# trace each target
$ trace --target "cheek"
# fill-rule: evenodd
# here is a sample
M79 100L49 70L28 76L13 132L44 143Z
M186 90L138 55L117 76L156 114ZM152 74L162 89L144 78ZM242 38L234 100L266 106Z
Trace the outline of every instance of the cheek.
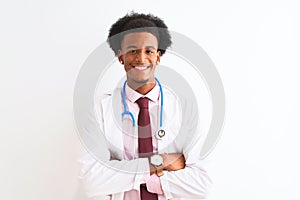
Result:
M157 54L153 56L152 61L156 63L158 61L159 61L160 58L158 54Z
M131 68L131 67L127 65L124 65L124 69L127 73Z
M131 61L134 59L134 56L130 54L126 53L126 55L125 53L123 59L124 57L124 61L130 62Z

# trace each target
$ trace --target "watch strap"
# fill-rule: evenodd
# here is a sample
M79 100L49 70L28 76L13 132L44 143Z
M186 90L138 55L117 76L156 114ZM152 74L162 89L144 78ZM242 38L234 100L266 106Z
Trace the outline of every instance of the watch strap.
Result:
M163 170L163 166L161 165L159 166L157 166L156 169L156 173L158 177L163 176L164 175Z

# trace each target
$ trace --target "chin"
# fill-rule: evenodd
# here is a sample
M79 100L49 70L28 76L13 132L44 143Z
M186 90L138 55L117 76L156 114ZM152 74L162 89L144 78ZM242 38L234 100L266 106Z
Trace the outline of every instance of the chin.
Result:
M149 81L149 79L136 79L133 81L137 84L143 85L148 83Z

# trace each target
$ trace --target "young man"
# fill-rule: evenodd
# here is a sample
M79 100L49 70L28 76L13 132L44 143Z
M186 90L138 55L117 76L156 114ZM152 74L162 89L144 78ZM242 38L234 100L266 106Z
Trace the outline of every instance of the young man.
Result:
M197 122L193 121L192 108L183 108L178 98L168 89L163 87L155 76L155 70L167 48L171 45L171 37L165 24L162 20L155 16L135 13L130 13L117 21L110 29L108 41L110 46L124 67L126 74L126 81L122 89L116 90L113 94L109 93L100 101L99 125L105 136L106 144L106 150L110 155L101 164L87 154L81 159L82 166L81 175L88 197L98 199L147 200L166 199L198 199L205 198L210 184L210 180L201 164L201 160L199 156L201 144L197 131ZM114 107L122 107L122 119L120 127L114 123ZM195 134L197 137L180 137L181 132ZM120 96L118 102L122 102L122 105L113 105L114 96ZM183 117L182 111L186 113L190 117Z

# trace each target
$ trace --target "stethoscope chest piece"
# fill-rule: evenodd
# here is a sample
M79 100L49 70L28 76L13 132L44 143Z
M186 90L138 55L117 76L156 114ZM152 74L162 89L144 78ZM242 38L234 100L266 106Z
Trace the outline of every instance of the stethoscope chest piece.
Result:
M162 139L165 135L165 131L161 129L161 130L158 131L156 135L157 140L158 139Z

